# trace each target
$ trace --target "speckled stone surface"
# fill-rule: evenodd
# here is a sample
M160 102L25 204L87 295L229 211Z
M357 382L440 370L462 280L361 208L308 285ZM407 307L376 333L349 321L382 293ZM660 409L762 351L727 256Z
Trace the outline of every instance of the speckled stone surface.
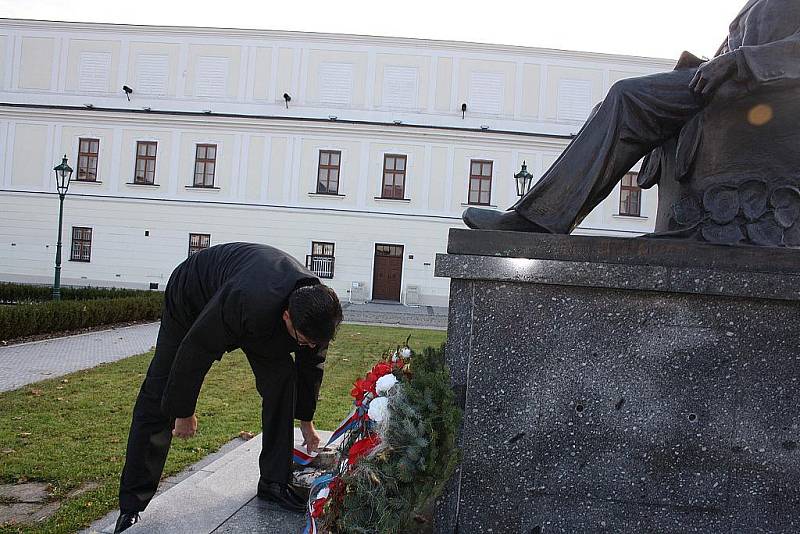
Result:
M763 265L737 261L734 254L710 263L703 248L687 250L682 261L674 243L648 242L648 257L623 262L601 237L606 254L580 256L593 250L592 238L581 238L573 251L566 235L555 246L553 237L519 234L515 254L524 249L526 257L513 258L500 240L465 245L461 250L450 241L449 255L437 259L437 275L452 277L448 343L452 382L464 403L464 423L460 439L464 460L437 510L437 532L799 532L800 524L800 251L794 251L795 270L785 249L771 271L769 250L761 250ZM659 243L663 243L668 261L658 264ZM545 238L547 246L537 249L537 238Z

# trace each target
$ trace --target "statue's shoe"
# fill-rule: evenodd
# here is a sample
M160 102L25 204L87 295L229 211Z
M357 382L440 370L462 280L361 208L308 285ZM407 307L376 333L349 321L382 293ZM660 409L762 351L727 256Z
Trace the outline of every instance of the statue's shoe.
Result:
M467 226L472 229L513 231L543 233L549 233L547 230L536 224L529 221L514 211L503 212L494 210L470 207L466 209L462 215L462 219Z

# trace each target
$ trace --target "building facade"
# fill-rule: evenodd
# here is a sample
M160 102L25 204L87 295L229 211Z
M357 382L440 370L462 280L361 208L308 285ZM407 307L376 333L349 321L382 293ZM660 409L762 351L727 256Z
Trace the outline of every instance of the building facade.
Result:
M517 199L514 177L524 161L536 180L556 160L592 109L616 80L670 69L672 63L665 60L457 42L271 31L46 22L4 19L0 27L0 279L44 283L51 281L57 229L58 205L52 168L66 155L74 172L64 209L63 283L163 288L173 268L190 254L211 245L237 240L268 243L288 251L319 274L345 299L398 301L409 304L447 305L448 282L433 277L434 254L445 251L448 228L462 226L460 214L469 204L505 208ZM657 202L657 190L639 191L631 174L580 226L576 233L633 236L652 230Z

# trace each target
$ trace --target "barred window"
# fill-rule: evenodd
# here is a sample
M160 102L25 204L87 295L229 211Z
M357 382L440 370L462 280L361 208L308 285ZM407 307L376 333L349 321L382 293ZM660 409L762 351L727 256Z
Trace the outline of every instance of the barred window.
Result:
M209 248L210 244L210 234L204 234L190 233L189 241L189 245L188 256L190 257L201 250Z
M312 242L311 254L306 256L306 267L315 274L321 278L333 279L334 273L334 267L335 259L334 254L335 244L328 242Z
M642 191L637 182L637 173L628 173L623 178L620 185L620 198L619 215L630 216L641 216L641 199Z
M99 148L99 139L79 138L79 144L77 178L78 181L97 181L98 158Z
M72 227L71 261L89 262L91 257L92 232L92 228L86 227Z

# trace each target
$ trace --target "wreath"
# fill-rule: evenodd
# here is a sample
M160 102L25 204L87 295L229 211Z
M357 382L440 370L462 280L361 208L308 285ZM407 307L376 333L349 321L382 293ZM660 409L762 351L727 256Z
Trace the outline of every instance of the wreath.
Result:
M331 442L343 437L338 463L311 483L305 532L312 534L319 532L331 534L367 533L386 534L415 532L429 529L433 504L458 464L461 456L454 442L462 414L455 405L448 372L444 362L444 347L426 349L420 354L414 354L406 343L404 347L382 357L366 376L355 381L351 392L354 402L354 409L334 433Z

